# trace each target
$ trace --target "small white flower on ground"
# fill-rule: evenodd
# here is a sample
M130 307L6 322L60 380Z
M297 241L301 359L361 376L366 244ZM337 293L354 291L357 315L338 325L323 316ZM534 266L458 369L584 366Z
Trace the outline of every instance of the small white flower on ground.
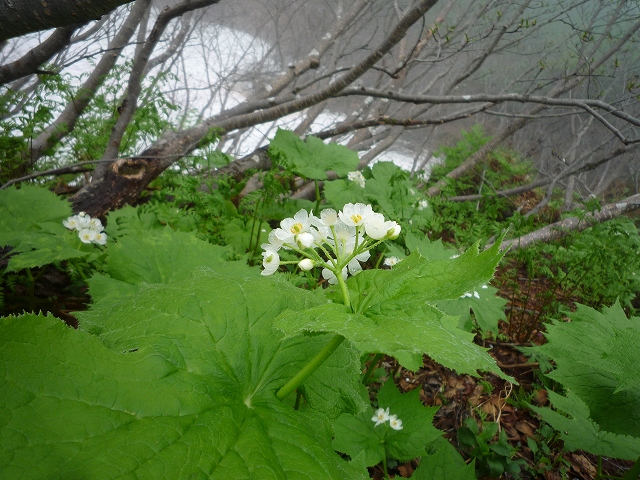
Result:
M265 276L272 275L278 268L280 263L280 259L278 253L274 250L268 249L262 253L263 259L263 264L264 270L260 273Z
M398 419L396 415L390 415L389 417L389 421L390 427L394 429L395 430L400 430L403 428L402 424L402 420Z
M344 204L343 210L338 215L341 220L348 226L355 227L363 225L374 212L373 211L371 205L366 205L361 203L351 204Z
M364 188L366 180L360 171L352 171L347 174L347 178L351 181L357 183L360 187Z
M395 256L391 256L386 258L385 259L383 263L383 264L391 268L397 264L402 260Z
M95 230L87 228L83 228L83 229L79 231L79 236L80 240L84 243L91 243L95 240L97 233Z
M70 230L74 230L78 229L79 226L78 217L75 215L68 218L62 222L65 227Z
M305 258L298 263L298 267L303 271L309 271L314 267L314 263L311 259Z
M371 419L374 423L375 421L375 426L377 426L385 422L389 419L389 408L383 409L384 408L380 408L375 411L375 415Z
M84 212L78 212L80 213L76 216L79 227L78 230L89 228L91 217Z
M101 222L98 218L90 218L88 224L88 228L95 230L96 232L100 232L103 230L103 226Z
M424 209L428 208L428 201L425 199L421 200L420 200L418 204L418 210L424 210Z
M94 239L94 243L101 245L105 245L107 241L107 235L103 232L96 232L95 238Z

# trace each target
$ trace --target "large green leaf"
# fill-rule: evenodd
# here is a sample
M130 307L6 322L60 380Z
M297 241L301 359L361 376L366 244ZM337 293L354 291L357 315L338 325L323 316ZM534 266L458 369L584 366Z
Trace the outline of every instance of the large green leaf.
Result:
M39 187L26 185L19 189L12 187L5 190L0 190L0 247L8 245L15 247L22 241L25 236L40 232L38 225L42 222L58 222L64 231L61 222L72 214L70 203L46 189Z
M328 341L328 336L285 338L271 326L273 317L286 307L303 309L317 301L313 295L272 279L243 279L202 271L193 278L168 285L143 285L128 302L106 305L78 315L83 332L71 330L55 319L28 315L0 320L0 416L0 470L4 478L191 478L330 479L364 478L363 473L334 454L327 417L317 413L296 411L275 399L275 391ZM333 369L343 406L351 388L351 406L361 405L358 380L360 366L357 355L343 348L341 370Z
M106 268L107 273L113 278L133 284L150 283L168 284L191 277L196 268L208 268L222 274L236 276L259 276L259 269L249 268L243 261L225 261L229 254L229 248L213 245L198 239L192 233L172 231L169 227L142 234L131 234L125 235L110 247Z
M403 394L399 392L391 378L385 384L378 393L378 404L380 408L389 408L389 413L395 415L402 421L403 429L394 431L387 422L376 426L372 419L374 412L371 407L357 415L344 413L334 423L335 438L333 444L335 449L356 458L363 452L366 466L373 466L380 462L385 456L399 460L407 460L424 455L428 444L441 437L442 432L433 426L433 419L439 407L424 407L421 402L418 389Z
M552 426L563 432L569 445L587 450L594 453L623 458L637 458L640 454L640 355L637 348L640 343L640 318L634 317L627 319L621 306L617 304L600 312L585 306L579 306L577 312L570 314L571 322L558 322L548 326L547 344L535 348L554 361L557 368L547 375L569 390L566 398L554 394L552 401L554 406L572 417L574 422L545 409L536 409Z
M0 247L8 245L14 247L8 265L8 271L18 271L26 268L39 267L57 261L88 256L96 251L96 246L81 243L76 232L71 232L62 225L62 221L71 215L71 206L66 200L43 188L31 186L24 186L18 190L14 188L0 191Z
M305 311L288 310L277 318L276 325L290 336L297 335L305 331L338 333L344 336L363 352L378 352L393 356L408 369L417 370L422 364L422 356L425 352L438 362L461 373L477 374L477 370L491 371L505 379L513 380L502 372L485 350L473 343L473 335L457 328L457 319L445 315L430 304L440 299L457 298L467 291L485 283L492 277L495 266L501 257L497 247L480 254L476 247L455 259L436 261L429 261L415 253L402 261L391 270L367 270L347 281L354 311L338 303L322 304Z
M450 315L459 317L458 326L466 331L474 331L477 325L483 333L491 331L495 334L499 332L499 320L506 321L504 310L507 301L497 295L498 290L494 287L483 285L482 287L453 300L441 300L436 303L437 307ZM471 317L470 310L473 310L475 323Z
M320 180L328 179L326 172L333 169L339 176L345 176L348 172L356 170L359 160L357 153L341 145L333 143L326 144L317 137L309 136L305 142L292 132L287 130L278 129L276 134L269 147L269 155L283 166L306 178Z
M407 208L415 202L413 195L409 195L409 190L413 185L408 179L408 172L402 169L392 162L386 161L375 162L371 169L371 178L366 180L365 189L365 196L371 201L377 203L384 214L389 217L396 219L398 218L402 208Z
M570 391L564 396L549 390L549 399L557 411L548 408L530 407L539 414L543 420L559 431L562 439L567 450L584 450L599 455L630 460L636 460L640 455L640 438L608 432L602 429L591 417L588 406L577 396Z
M227 261L231 247L216 246L198 239L192 233L176 232L169 228L156 229L146 232L140 231L132 226L137 222L133 221L128 224L132 227L111 245L103 269L106 274L95 274L88 282L94 304L105 302L116 303L127 300L143 283L154 284L170 284L190 278L197 269L205 268L224 275L258 277L259 269L248 267L244 261Z

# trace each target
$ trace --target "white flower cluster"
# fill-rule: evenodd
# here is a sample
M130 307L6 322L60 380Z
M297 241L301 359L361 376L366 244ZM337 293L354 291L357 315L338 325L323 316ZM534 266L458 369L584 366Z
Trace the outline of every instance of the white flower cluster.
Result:
M103 231L103 226L101 222L98 218L92 218L84 212L80 212L79 214L71 216L62 222L64 226L70 230L78 231L79 238L84 243L93 243L101 245L105 245L107 240L107 236Z
M480 296L478 292L476 291L472 291L474 292L467 292L459 297L462 298L469 298L474 297L478 299L480 299ZM487 289L488 287L486 284L481 286L482 289Z
M388 421L391 428L395 430L402 430L402 420L398 419L396 415L389 415L389 408L384 409L379 407L371 419L375 424L377 426L384 423Z
M270 232L269 243L262 244L263 252L263 275L272 275L281 263L278 252L280 248L293 250L304 256L303 260L296 262L301 270L306 271L310 270L315 266L323 266L322 275L331 284L338 283L338 274L345 280L349 274L355 275L362 270L360 262L366 262L370 256L369 249L388 239L395 239L400 235L401 227L394 221L387 221L382 214L375 213L369 204L346 204L340 212L330 209L322 210L319 218L304 210L298 211L293 218L287 218L281 221L280 227Z
M348 172L347 176L348 180L355 182L361 187L363 188L365 187L365 183L366 181L363 175L360 171L351 171L353 172Z

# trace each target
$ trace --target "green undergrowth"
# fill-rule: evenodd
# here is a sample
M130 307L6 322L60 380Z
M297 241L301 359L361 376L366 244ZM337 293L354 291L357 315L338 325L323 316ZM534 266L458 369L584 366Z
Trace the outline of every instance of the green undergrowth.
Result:
M524 221L510 200L492 198L489 192L525 182L531 168L508 151L497 152L471 175L447 186L447 195L483 194L479 203L426 198L424 184L390 162L379 162L353 175L359 159L353 151L311 138L304 141L281 129L268 150L275 166L269 172L249 172L245 180L199 178L170 171L156 181L141 205L110 212L104 220L106 244L87 243L61 223L72 215L70 203L43 188L29 185L0 191L0 247L5 249L1 300L26 285L25 314L0 317L0 478L198 478L323 479L368 478L374 466L386 475L397 462L421 459L412 479L468 479L483 475L524 474L523 463L497 423L468 420L458 431L460 454L432 423L439 407L424 407L418 389L402 394L392 372L375 368L383 357L410 371L419 371L426 355L457 373L515 383L474 339L503 337L515 319L505 314L506 302L491 283L500 261L504 279L514 274L513 299L527 296L516 276L524 270L531 279L543 277L567 296L549 298L535 325L545 322L547 343L527 353L554 368L542 380L549 388L550 407L529 406L555 433L544 436L562 440L566 449L635 461L640 455L638 344L640 319L633 315L640 246L634 222L624 219L596 226L552 244L535 247L503 261L499 240L535 226L536 219ZM383 234L348 277L332 283L314 262L301 267L302 240L278 251L280 265L271 277L264 276L275 243L272 231L303 211L344 211L354 203L367 204L399 225L395 234ZM37 312L37 284L55 271L68 275L74 287L88 295L88 309L76 312L79 329L70 328L50 312ZM444 171L434 171L434 182L487 141L483 133L475 128L457 146L442 150L448 159ZM287 193L298 176L317 183L315 200L287 200ZM242 194L254 174L261 188ZM571 302L583 304L573 313L560 309ZM480 247L494 235L497 242L486 251ZM328 169L338 172L338 179L328 181ZM529 325L517 326L526 337Z

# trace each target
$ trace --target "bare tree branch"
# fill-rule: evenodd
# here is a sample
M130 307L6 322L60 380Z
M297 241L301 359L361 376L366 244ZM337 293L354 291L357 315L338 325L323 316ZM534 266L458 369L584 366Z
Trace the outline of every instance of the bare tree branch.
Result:
M599 212L591 213L587 213L583 219L576 217L571 217L549 225L543 228L522 236L515 239L506 240L501 243L500 249L514 251L514 250L526 248L537 242L548 242L562 237L576 231L581 231L597 223L600 223L617 217L634 210L640 209L640 194L636 194L613 204L609 204L602 207ZM486 249L491 248L492 243L484 247Z
M102 0L98 2L89 2L82 0L67 0L59 2L35 0L5 0L0 2L0 17L2 21L2 28L0 32L0 42L29 33L57 27L65 27L78 24L97 19L120 6L131 2L133 0Z
M30 165L35 164L45 153L49 149L72 131L78 119L89 104L95 93L104 80L105 75L113 68L122 50L127 44L134 32L137 25L150 4L150 0L137 0L126 20L109 46L109 50L101 59L82 86L73 100L67 105L63 111L31 144L30 159Z
M29 51L19 59L11 63L0 66L0 85L4 84L34 73L44 73L38 71L38 67L49 60L69 44L72 34L82 25L72 25L74 26L62 27L57 29L43 42Z

